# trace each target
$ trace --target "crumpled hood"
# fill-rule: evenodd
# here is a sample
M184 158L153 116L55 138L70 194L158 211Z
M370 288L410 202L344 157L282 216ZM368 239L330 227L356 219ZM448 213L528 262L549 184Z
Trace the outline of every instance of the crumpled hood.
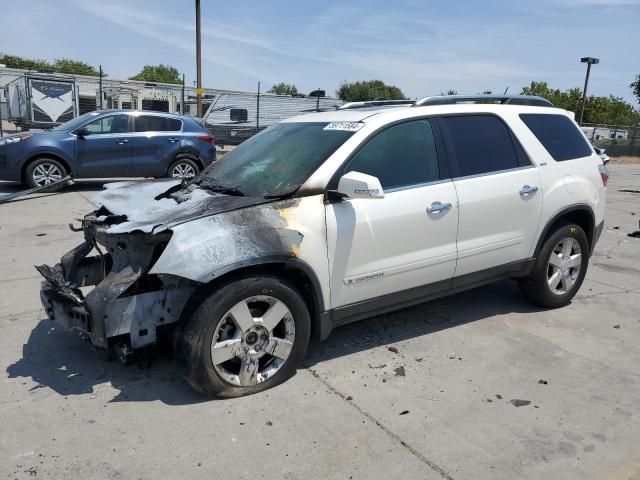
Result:
M258 197L246 197L226 195L207 191L193 185L187 189L164 196L164 194L181 183L181 179L167 179L139 182L133 181L109 183L104 186L105 190L95 195L90 199L92 203L102 206L114 215L125 216L126 220L110 227L107 233L125 233L133 231L141 231L147 233L157 233L178 224L191 220L273 201Z

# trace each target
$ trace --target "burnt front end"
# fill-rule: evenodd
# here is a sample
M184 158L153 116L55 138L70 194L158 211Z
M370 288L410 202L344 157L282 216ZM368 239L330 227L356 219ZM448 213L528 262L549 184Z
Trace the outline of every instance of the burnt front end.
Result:
M156 343L159 329L177 322L184 307L196 288L198 283L178 276L162 274L150 274L149 271L165 249L172 235L169 229L156 234L137 231L126 233L108 233L108 229L124 221L124 217L113 215L102 208L85 217L81 223L85 241L63 256L60 263L52 267L45 265L35 267L44 277L41 288L41 301L49 317L68 329L76 329L86 333L94 345L105 348L125 343L135 349Z

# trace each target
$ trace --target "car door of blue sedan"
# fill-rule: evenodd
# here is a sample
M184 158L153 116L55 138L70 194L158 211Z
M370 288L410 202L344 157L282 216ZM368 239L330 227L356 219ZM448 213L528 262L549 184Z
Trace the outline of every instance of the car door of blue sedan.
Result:
M134 115L134 122L132 138L132 166L135 176L162 177L167 175L169 166L180 149L182 136L182 121L177 119L161 115L146 114Z
M130 114L107 114L96 119L84 126L88 134L84 135L76 134L75 145L76 166L74 174L79 177L114 177L131 175L131 139Z

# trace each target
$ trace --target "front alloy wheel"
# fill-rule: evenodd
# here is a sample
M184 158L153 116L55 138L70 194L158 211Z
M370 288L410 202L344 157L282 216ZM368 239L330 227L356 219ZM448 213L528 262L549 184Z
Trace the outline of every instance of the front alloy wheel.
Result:
M263 382L277 373L290 355L295 339L295 325L291 312L282 301L267 295L259 295L242 300L232 307L219 322L215 331L211 347L211 357L214 368L223 380L235 386L248 386Z
M37 165L34 169L32 175L33 182L36 186L41 187L62 180L63 176L63 173L58 166L52 163L48 163L44 162Z
M196 390L209 397L235 397L259 392L277 385L292 376L304 357L309 341L311 322L308 308L305 300L298 290L285 280L274 276L265 275L241 278L214 289L203 298L188 319L179 325L175 337L175 357L187 380Z

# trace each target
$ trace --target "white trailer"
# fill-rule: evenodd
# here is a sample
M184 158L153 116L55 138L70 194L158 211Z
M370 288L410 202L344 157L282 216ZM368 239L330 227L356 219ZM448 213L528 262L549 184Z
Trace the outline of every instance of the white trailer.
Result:
M29 75L17 79L7 84L7 113L9 121L25 129L34 128L51 128L67 121L78 115L77 105L78 103L76 86L73 79L51 77L36 75Z

